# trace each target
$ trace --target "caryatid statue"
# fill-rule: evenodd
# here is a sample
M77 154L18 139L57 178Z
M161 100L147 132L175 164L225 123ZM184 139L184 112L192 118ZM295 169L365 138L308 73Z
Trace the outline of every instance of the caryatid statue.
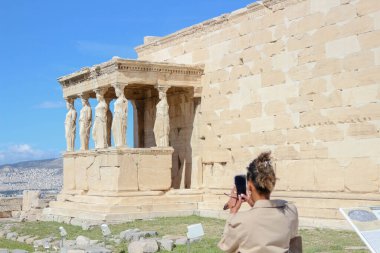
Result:
M168 89L168 87L158 87L159 93L159 98L160 100L156 107L156 117L154 125L154 132L156 144L157 147L168 147L169 145L169 133L170 129L169 120L169 105L168 105L166 92Z
M128 101L125 97L124 92L124 85L118 84L117 83L114 87L117 98L114 104L114 111L112 125L112 132L115 146L118 147L125 146L126 144L126 139L127 121L128 105Z
M95 116L93 129L92 134L96 149L105 148L109 147L108 146L107 139L107 113L108 107L105 100L104 96L105 90L100 89L96 89L98 90L95 90L96 96L98 103L96 107L95 108Z
M80 149L83 150L88 150L89 148L89 143L90 131L92 119L92 110L90 104L89 106L88 96L86 95L81 95L82 108L80 112L79 124L80 128Z
M66 104L68 111L66 115L65 124L65 135L67 146L66 150L69 151L74 151L75 142L76 124L76 119L77 115L76 111L74 107L74 99L70 98L66 98Z

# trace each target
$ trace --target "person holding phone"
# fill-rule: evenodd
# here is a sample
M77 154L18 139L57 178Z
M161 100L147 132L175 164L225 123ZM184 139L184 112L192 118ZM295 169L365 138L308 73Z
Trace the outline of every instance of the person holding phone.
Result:
M276 178L271 159L270 152L263 152L247 166L247 193L238 195L236 189L241 187L241 185L236 185L231 192L230 198L225 207L230 210L230 215L226 222L224 233L218 245L220 249L226 252L255 253L284 253L289 251L290 240L297 235L298 227L298 215L296 207L292 204L283 200L271 200L270 195L274 188L276 182ZM241 206L245 201L252 207L247 211L239 211ZM235 184L241 184L241 179L235 179Z

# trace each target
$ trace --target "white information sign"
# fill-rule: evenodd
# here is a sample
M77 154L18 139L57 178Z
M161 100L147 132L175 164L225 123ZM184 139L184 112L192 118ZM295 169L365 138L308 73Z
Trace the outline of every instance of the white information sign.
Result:
M378 207L363 207L341 208L339 209L342 214L348 221L353 228L372 253L380 253L380 206Z

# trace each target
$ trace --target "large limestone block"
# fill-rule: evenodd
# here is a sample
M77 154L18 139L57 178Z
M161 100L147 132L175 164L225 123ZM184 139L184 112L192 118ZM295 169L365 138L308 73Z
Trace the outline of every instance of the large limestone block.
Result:
M290 190L303 190L310 191L317 190L315 182L315 164L313 160L294 160L296 161L289 162L286 169L287 173L287 180L289 180L289 186L288 186Z
M273 86L264 87L257 91L261 102L264 102L276 100L281 100L293 97L298 97L299 95L299 87L296 83L290 82L284 84Z
M285 114L287 115L276 115L274 118L274 129L288 129L293 128L299 126L299 115L295 114L291 115L289 114Z
M124 190L138 190L138 168L136 163L137 157L132 155L133 154L124 154L121 160L120 169L120 174L118 180L119 190L123 191Z
M272 56L273 68L276 70L284 71L285 72L289 70L291 68L297 65L298 61L298 58L296 53L292 52L291 53L287 52L283 52L279 54L278 54L273 57Z
M211 148L213 149L203 149L202 159L203 163L226 163L231 161L231 153L229 150L225 149L219 149L215 147Z
M343 38L331 41L326 43L326 56L329 58L337 58L342 59L346 57L350 54L358 52L361 49L357 36L351 36L349 37Z
M297 129L292 129L288 130L287 135L287 142L290 143L305 143L312 142L313 140L313 135L311 131L307 128L295 128Z
M344 25L340 27L340 33L342 37L351 36L356 34L361 35L359 34L367 33L374 30L374 29L377 30L374 24L374 20L369 16L365 15L367 16L359 16L353 19L346 21Z
M340 91L333 91L335 92L331 92L329 95L317 94L313 96L313 108L316 109L322 109L329 108L338 107L342 105L342 92Z
M339 141L344 139L344 130L339 128L337 125L329 125L327 126L318 126L316 130L315 129L315 134L314 136L316 140L327 141Z
M357 122L359 123L354 123L349 125L349 127L347 131L347 135L350 136L352 136L360 138L367 138L379 136L379 131L378 133L379 126L377 126L373 124L365 122Z
M259 75L253 75L255 76L250 76L242 78L239 79L237 84L239 88L238 92L234 93L227 97L227 98L229 102L228 104L230 109L241 109L245 106L250 104L252 101L253 91L260 88L261 86L261 76ZM227 105L225 103L224 105L216 109L220 109L223 108Z
M279 145L275 147L273 154L273 156L280 160L294 160L299 159L300 153L296 148L297 148L297 145Z
M351 162L346 168L344 177L345 183L345 187L349 190L353 192L379 192L379 174L380 170L379 165L376 165L371 159L367 158L355 158L351 160Z
M340 73L342 68L342 59L332 58L327 58L326 59L322 59L322 60L317 62L313 70L313 75L310 77L317 78L322 76L326 76L338 73Z
M377 84L363 86L346 89L342 91L342 95L343 105L348 106L358 106L367 104L373 102L378 102L378 98L377 97L378 93L380 90L380 86L377 82Z
M300 118L299 122L301 127L316 125L323 124L327 122L329 122L329 118L324 115L322 115L320 110L314 110L310 111L307 111L300 113Z
M346 61L343 62L343 66L344 70L349 71L355 71L359 69L362 69L369 68L375 65L375 53L372 51L364 51L364 50L357 53L351 55L346 58Z
M287 102L291 111L295 113L308 111L312 109L313 101L310 97L311 96L306 96L303 98L291 98L287 100Z
M291 69L287 73L288 78L294 82L299 81L301 81L309 79L313 77L313 69L315 64L313 63L305 63L307 64L298 65ZM311 61L314 61L314 57L313 60Z
M92 156L79 156L75 158L75 179L76 189L79 190L88 190L88 177L87 173L89 168L93 165L94 161L94 157Z
M310 3L310 11L311 13L318 12L327 13L331 9L335 7L340 5L340 0L311 0Z
M99 158L97 157L95 157L94 162L87 170L87 178L88 186L89 190L96 191L100 191L102 188L101 182L100 167Z
M328 148L329 158L355 158L376 157L380 157L380 138L356 139L348 139L348 138L343 141L331 142L325 144Z
M376 12L380 10L380 5L379 1L375 0L360 0L356 6L357 10L358 16L363 16L370 13Z
M347 5L343 5L332 8L327 14L325 19L326 25L336 24L337 23L355 18L357 15L355 5L351 4L345 4Z
M288 6L284 9L285 15L288 19L290 21L294 20L309 14L310 12L310 1L303 1L296 4L290 5Z
M266 115L275 115L284 114L286 111L287 106L285 102L283 101L269 101L271 102L267 102L264 107Z
M23 211L30 211L31 209L36 207L39 206L39 201L40 191L32 191L26 190L24 191L23 191L22 210Z
M254 118L249 120L251 125L251 132L255 132L268 131L274 130L274 117L272 116L266 116L268 117L264 117Z
M324 14L319 12L318 13L314 13L306 16L298 20L291 23L289 27L289 32L291 35L304 34L309 31L311 31L319 28L324 25ZM331 0L324 0L326 1L330 1ZM336 1L337 0L333 0L331 1Z
M328 158L328 150L326 146L322 143L318 143L314 142L310 143L300 144L300 155L301 159L323 159Z
M140 155L138 163L138 184L139 190L168 190L171 185L171 169L172 159L171 154L165 155L167 156L161 155L154 155L149 154L145 155Z
M345 174L344 168L340 166L336 160L328 159L321 159L314 161L316 167L315 170L315 180L316 188L320 191L344 191L345 184L344 181L344 172Z
M237 173L232 170L227 168L229 166L226 166L220 163L212 163L214 164L209 164L205 165L203 179L204 177L204 185L205 187L210 189L215 188L226 188L228 189L232 187L233 183L233 179L234 177Z
M267 72L263 72L261 76L261 82L263 86L271 86L285 83L285 75L283 71L265 71Z
M313 45L312 36L306 33L300 33L302 34L298 34L289 38L286 44L286 48L291 52L292 51L306 50L304 49L309 48ZM296 32L297 32L297 30L293 31Z
M240 114L241 117L244 118L248 119L253 118L260 117L262 114L262 103L258 103L260 102L256 103L251 103L246 105L242 107Z
M63 190L65 191L74 190L76 189L75 178L75 158L71 157L64 157L63 162Z
M119 189L120 168L121 167L107 166L103 166L99 168L99 172L100 178L101 189L107 191L118 191ZM127 178L124 180L128 180Z

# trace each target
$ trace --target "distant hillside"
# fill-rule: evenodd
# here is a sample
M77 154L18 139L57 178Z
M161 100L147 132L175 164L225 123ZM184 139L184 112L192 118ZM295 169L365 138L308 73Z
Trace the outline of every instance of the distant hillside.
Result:
M21 169L40 168L63 169L63 163L62 158L54 158L52 159L37 160L20 162L12 164L8 164L0 165L0 170L5 169L3 168Z

